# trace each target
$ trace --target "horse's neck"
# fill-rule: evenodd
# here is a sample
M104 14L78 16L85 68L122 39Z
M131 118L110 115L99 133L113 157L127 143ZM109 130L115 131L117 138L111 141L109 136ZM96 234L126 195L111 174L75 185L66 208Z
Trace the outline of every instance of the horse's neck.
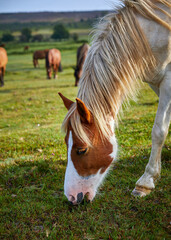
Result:
M147 19L140 15L137 15L137 18L141 27L143 30L151 48L153 53L156 60L157 66L156 70L152 79L146 79L146 82L159 84L165 71L165 69L168 64L171 60L171 35L168 29L166 28L162 25L152 20ZM160 12L156 14L162 19L169 23L169 19L167 16ZM168 7L167 9L166 6L159 5L166 11L168 11ZM170 23L171 25L171 20Z

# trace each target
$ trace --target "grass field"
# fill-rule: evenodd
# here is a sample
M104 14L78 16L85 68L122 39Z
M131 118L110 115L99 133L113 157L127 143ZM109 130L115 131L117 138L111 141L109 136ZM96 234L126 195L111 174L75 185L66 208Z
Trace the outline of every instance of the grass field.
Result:
M104 183L99 189L99 193L91 204L85 202L77 207L70 206L63 192L64 175L67 162L66 155L66 147L64 143L64 137L60 130L61 124L66 112L61 100L57 93L61 92L74 101L78 90L74 86L73 68L76 61L76 50L79 44L68 42L52 43L32 43L28 53L23 54L23 45L8 45L7 49L9 57L5 79L5 86L0 89L0 205L1 212L0 223L0 239L6 240L27 239L98 239L155 239L169 239L170 228L169 201L169 161L171 157L171 130L170 130L162 152L162 169L161 178L157 183L155 191L145 198L139 199L134 198L131 194L137 180L143 173L149 157L151 146L151 132L159 99L146 84L142 88L136 102L132 102L129 108L125 111L116 133L119 145L118 161L111 170ZM39 69L34 69L32 63L32 52L37 49L52 48L53 46L62 50L62 59L63 71L56 80L46 80L45 62L41 60Z

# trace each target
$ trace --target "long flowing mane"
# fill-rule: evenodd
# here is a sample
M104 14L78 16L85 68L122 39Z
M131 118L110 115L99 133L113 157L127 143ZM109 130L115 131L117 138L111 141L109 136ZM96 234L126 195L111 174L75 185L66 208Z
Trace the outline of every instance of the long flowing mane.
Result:
M136 14L138 13L163 25L171 31L171 27L164 21L155 15L155 10L160 11L170 17L168 13L158 7L155 3L161 3L170 7L171 3L165 0L157 0L153 1L149 0L123 0L124 5L114 13L109 14L102 19L98 25L94 35L92 45L89 50L83 69L83 73L80 82L78 96L86 105L93 115L95 123L100 132L103 137L109 138L111 133L109 129L108 120L109 116L112 116L117 122L117 115L123 101L132 98L134 98L140 82L148 76L152 76L156 63L155 59L145 35L142 30L136 18ZM63 122L62 128L66 131L69 121L76 135L84 142L90 144L76 108L76 104L73 104Z

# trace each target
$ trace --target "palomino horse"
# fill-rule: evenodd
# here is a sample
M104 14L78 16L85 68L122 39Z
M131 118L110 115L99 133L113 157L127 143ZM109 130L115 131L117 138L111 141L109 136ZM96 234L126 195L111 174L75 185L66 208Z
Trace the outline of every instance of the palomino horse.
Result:
M75 82L75 86L77 86L80 78L81 78L83 67L84 62L88 52L89 46L88 44L84 44L78 48L77 53L77 64L75 69L74 67L75 72L74 70Z
M61 54L59 50L57 49L51 49L47 52L46 57L46 65L47 75L47 79L51 79L51 72L53 67L54 77L55 78L57 78L57 73L59 68L59 71L62 71L61 60Z
M4 84L4 77L5 73L6 65L8 61L7 53L5 49L1 47L0 48L0 80L1 88Z
M38 66L39 66L38 59L45 59L46 55L49 50L50 49L46 49L44 50L39 50L34 52L33 55L33 64L35 68Z
M146 81L159 96L159 103L154 125L152 131L152 146L150 158L144 173L141 178L137 181L133 194L137 196L144 196L150 193L155 187L155 182L160 175L161 165L161 152L164 141L167 135L171 117L171 33L171 17L170 13L171 2L164 0L157 0L153 1L147 0L124 0L125 5L117 9L117 13L113 13L106 16L100 23L94 37L92 45L89 50L84 65L77 98L75 103L60 95L68 111L63 123L63 128L66 133L65 142L66 140L68 155L68 162L65 176L64 191L69 201L75 204L80 203L86 194L90 201L95 197L98 188L104 177L108 171L111 164L116 159L117 147L117 143L114 132L114 124L117 120L118 113L123 101L134 97L139 81Z

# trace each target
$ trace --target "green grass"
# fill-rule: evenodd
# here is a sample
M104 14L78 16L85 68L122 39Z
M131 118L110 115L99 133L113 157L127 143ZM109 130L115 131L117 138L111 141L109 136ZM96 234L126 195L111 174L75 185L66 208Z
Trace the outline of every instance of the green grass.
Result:
M26 59L28 58L29 60L29 55L32 59L32 55L31 55L34 51L39 50L50 48L56 48L63 52L68 51L72 51L75 53L78 47L82 44L82 40L79 41L81 42L73 42L71 39L70 41L62 42L57 42L53 41L49 42L43 42L25 43L20 43L16 42L16 43L13 42L6 44L5 48L7 49L8 55L9 56L13 55L14 58L18 59L19 55L25 55ZM24 47L28 45L29 46L29 50L28 51L24 51ZM30 65L30 60L29 63ZM26 64L28 63L27 61ZM18 56L15 56L16 55Z
M61 100L58 95L59 91L74 101L78 90L74 86L73 67L76 61L76 48L80 45L69 42L60 43L50 43L30 44L31 51L26 54L20 54L22 50L22 45L8 46L9 61L5 78L5 86L0 89L0 167L0 207L1 211L0 232L0 239L6 240L21 239L98 239L169 239L169 231L170 227L169 218L169 161L171 157L171 134L170 130L162 152L162 171L161 178L157 183L155 191L145 198L139 199L134 198L131 194L137 180L143 173L149 157L151 146L151 133L159 98L144 84L136 103L132 101L129 108L125 111L116 133L119 145L118 161L111 170L104 183L99 189L99 193L91 204L85 203L76 207L71 207L64 196L63 189L64 175L67 162L66 155L66 147L64 143L64 137L60 130L61 124L66 112ZM32 50L53 47L61 47L62 53L62 63L64 70L56 80L46 80L46 73L43 60L40 61L40 69L34 69L32 63Z

